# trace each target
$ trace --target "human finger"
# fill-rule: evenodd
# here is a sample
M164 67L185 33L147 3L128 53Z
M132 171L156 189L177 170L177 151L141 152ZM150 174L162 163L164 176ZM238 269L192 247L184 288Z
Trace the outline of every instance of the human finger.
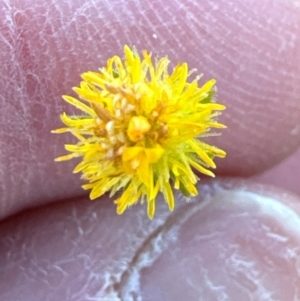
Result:
M265 296L280 300L292 300L300 296L298 290L300 280L297 268L299 255L300 200L286 192L273 191L266 187L235 182L215 182L200 186L201 196L189 203L176 196L178 206L174 213L169 212L163 200L159 199L157 217L151 221L146 217L144 206L134 206L122 216L117 216L112 202L107 198L91 204L84 199L68 202L53 204L22 213L4 221L0 225L1 236L0 247L0 295L2 300L17 300L21 295L32 301L44 300L46 295L48 301L61 300L75 301L80 300L133 300L141 298L148 300L216 300L222 297L232 300L251 300Z
M0 80L2 116L0 120L1 180L2 186L1 213L2 217L25 208L61 199L71 198L82 194L79 179L70 173L76 163L54 164L52 159L63 152L63 145L68 138L51 135L50 130L60 125L58 114L67 109L60 96L69 92L72 86L78 85L80 73L87 70L95 70L103 64L107 58L116 53L120 55L124 44L134 44L139 49L148 49L158 56L168 54L172 62L187 61L192 68L196 68L205 74L204 80L215 76L218 83L218 101L226 104L228 108L221 121L229 127L222 136L209 140L227 151L227 159L219 162L218 174L241 176L249 175L270 167L290 154L299 144L298 120L300 116L299 95L300 90L299 41L296 37L300 13L295 1L277 2L266 0L261 3L234 1L219 6L213 1L182 1L146 2L125 3L117 0L108 2L74 1L62 2L44 1L42 5L37 1L24 1L14 2L13 8L4 2L1 21L1 58L3 69Z

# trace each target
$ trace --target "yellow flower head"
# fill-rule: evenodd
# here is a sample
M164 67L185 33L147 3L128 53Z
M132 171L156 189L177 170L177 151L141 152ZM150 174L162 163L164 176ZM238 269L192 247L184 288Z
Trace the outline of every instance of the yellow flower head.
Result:
M71 153L55 160L62 161L81 156L82 160L73 171L82 173L82 178L88 182L82 188L91 189L90 198L94 200L110 190L110 197L120 191L116 200L118 214L122 214L127 208L140 200L147 202L149 218L153 218L155 211L155 203L158 192L162 192L170 210L174 209L175 204L173 191L171 185L180 190L186 196L197 196L196 184L198 179L193 170L214 177L213 172L208 168L215 168L213 157L225 157L225 152L198 139L209 135L210 128L224 128L225 126L214 120L226 106L213 102L215 80L211 80L198 87L199 76L188 82L190 74L187 63L178 64L170 74L168 70L169 60L165 57L153 63L151 56L146 50L141 58L136 51L124 46L125 59L115 56L107 60L107 65L98 72L83 73L80 87L73 88L82 102L70 96L63 96L63 99L85 113L78 116L69 116L63 113L60 120L67 126L52 132L59 133L71 132L78 140L77 144L66 144L64 148Z

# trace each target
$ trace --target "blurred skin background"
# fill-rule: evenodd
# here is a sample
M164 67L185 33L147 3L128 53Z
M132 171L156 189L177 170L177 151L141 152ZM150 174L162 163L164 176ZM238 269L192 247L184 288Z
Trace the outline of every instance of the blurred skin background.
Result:
M300 235L299 206L300 184L300 2L296 0L232 1L144 1L140 0L90 1L41 1L20 0L11 2L3 1L0 10L0 100L1 104L0 127L0 234L0 300L255 300L300 300ZM185 62L203 74L203 81L216 78L218 90L217 100L228 107L219 120L228 126L221 136L209 138L209 142L227 151L227 158L217 161L217 180L204 180L199 184L200 196L188 204L178 195L174 213L168 213L163 198L159 199L155 218L152 222L147 219L145 205L137 205L121 216L116 215L113 202L106 197L91 203L82 188L78 175L71 174L76 162L53 163L54 158L65 153L63 145L73 139L67 135L51 135L50 130L61 126L59 116L60 112L75 113L61 98L61 94L72 94L71 88L79 84L81 72L99 69L114 53L122 56L123 44L134 45L139 51L146 49L159 57L168 55L172 63Z

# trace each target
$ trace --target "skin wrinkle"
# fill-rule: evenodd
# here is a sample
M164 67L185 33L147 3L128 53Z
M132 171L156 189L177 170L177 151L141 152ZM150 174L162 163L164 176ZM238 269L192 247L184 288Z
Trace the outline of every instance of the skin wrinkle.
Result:
M30 297L30 301L39 300L55 300L59 298L63 300L83 300L82 297L87 294L92 295L98 293L103 294L107 286L109 286L113 276L117 278L127 269L132 256L150 233L160 226L165 218L169 213L165 205L160 211L162 215L154 221L146 221L144 208L141 206L125 217L114 216L114 208L110 201L96 202L88 205L80 198L77 202L59 203L45 210L41 208L36 212L27 212L16 219L18 223L13 220L0 226L2 232L6 233L0 242L2 254L7 256L0 256L1 266L6 272L15 271L10 281L6 281L2 272L0 284L1 299L17 300L17 296L24 294ZM112 216L117 217L116 221L119 226L113 235L107 228L111 223ZM78 233L78 219L84 234ZM20 265L25 274L19 274ZM127 235L122 232L123 228L127 228ZM74 276L77 280L74 288ZM60 268L53 268L52 263ZM31 289L35 291L34 295L31 294ZM44 263L45 257L49 263ZM66 294L71 294L69 299ZM30 281L30 277L36 281ZM65 289L70 288L71 292ZM50 229L49 225L54 225ZM115 251L110 252L111 248ZM45 296L51 296L46 299ZM45 273L40 272L42 269Z
M248 129L250 128L251 130L251 126L248 125L250 124L245 124L244 126L245 132L250 130ZM264 158L260 161L265 161L266 158ZM257 118L253 118L253 120L257 120ZM291 112L294 110L289 110ZM251 92L250 88L249 86L249 89ZM253 146L258 147L256 145ZM250 101L249 104L251 104ZM220 49L222 49L221 47ZM251 59L250 61L252 61ZM263 147L265 147L264 145ZM251 27L250 26L250 28L251 28ZM250 51L250 53L251 53L251 52ZM222 66L223 68L223 65ZM274 80L274 79L273 78L273 80ZM244 85L245 85L245 84L244 83ZM252 98L252 97L251 96L251 98ZM250 108L251 110L251 107ZM247 109L247 111L248 111L248 110ZM271 114L270 113L270 115L271 115ZM296 121L296 118L295 119ZM230 140L230 139L229 138L229 140ZM225 162L224 161L224 163L225 163ZM222 164L222 163L221 162L221 164Z
M129 1L126 5L121 1L49 1L48 5L34 0L29 7L26 1L18 0L12 8L10 2L5 2L4 17L1 21L1 34L6 38L0 40L0 47L6 52L2 54L5 74L0 76L0 100L5 113L0 119L0 142L3 196L0 216L6 216L27 207L84 194L80 187L81 181L71 172L76 163L53 164L53 158L64 153L63 145L70 137L60 137L49 134L50 130L60 126L58 114L63 111L75 113L61 101L60 95L71 92L71 87L79 83L79 73L88 70L94 70L102 65L113 53L120 54L124 43L133 44L140 50L146 48L158 55L168 54L172 62L185 61L205 74L205 80L216 76L218 83L218 100L225 103L228 108L221 121L228 125L228 130L220 137L210 139L211 142L227 150L228 158L220 162L216 173L230 175L250 175L275 164L292 152L300 143L300 132L291 138L289 134L300 117L299 97L300 93L300 66L293 62L300 60L300 44L291 38L299 26L299 12L282 1L274 3L267 0L259 5L254 1L235 1L218 3L219 9L214 1L204 1L200 7L197 1L179 1L151 2ZM235 151L236 144L243 151ZM157 33L158 39L152 37ZM260 123L265 119L264 126Z
M115 295L112 287L114 283L120 283L122 273L131 272L131 280L136 282L134 271L141 272L142 290L149 281L145 276L161 262L161 256L176 260L179 240L173 235L180 233L181 240L184 236L185 242L179 250L186 253L186 264L176 261L189 270L191 262L187 259L199 254L196 252L189 253L195 237L196 246L201 242L203 251L207 250L206 246L220 237L229 239L228 243L224 242L213 246L223 248L223 251L235 255L234 250L238 247L242 250L240 260L247 262L253 254L263 259L268 257L256 252L268 252L273 260L281 260L282 253L274 254L272 250L278 245L286 245L285 241L281 242L271 237L265 240L259 237L260 231L270 231L260 227L260 222L251 214L244 214L258 210L245 202L241 202L240 196L236 200L239 204L232 211L224 199L231 199L230 194L235 194L234 190L228 190L228 196L222 192L216 192L222 198L211 203L210 197L203 203L204 196L195 203L178 202L179 210L171 217L163 200L159 202L159 218L152 221L146 220L143 206L136 206L125 215L121 217L114 215L114 207L108 199L90 204L81 199L65 203L57 203L50 206L23 213L0 224L1 233L4 233L0 242L1 255L0 260L0 300L17 300L20 295L25 296L31 301L40 300L53 301L58 299L73 301L96 300L108 295ZM131 291L133 282L124 282L121 287L113 287L122 291L119 297L121 301ZM214 270L207 271L207 281L217 286L221 271L213 277ZM232 246L230 238L235 236L235 231L228 230L228 224L244 233ZM237 280L244 289L250 286L238 276L239 268L235 273L232 269L230 277ZM212 189L209 185L200 187L203 194L214 194L214 190L218 190L219 183ZM299 201L286 194L285 198L299 210ZM254 243L261 240L262 248L252 242L250 235L253 231L258 234ZM208 259L215 254L203 253L203 266L207 268ZM235 256L224 261L228 267L232 267L237 261ZM244 221L244 228L234 226L234 220ZM160 273L167 276L172 266L166 266ZM293 266L295 256L286 259L289 267ZM277 272L283 264L279 261L273 261ZM163 252L156 248L165 244L170 247ZM278 232L268 220L264 220L273 232ZM144 298L154 296L160 290L154 290L152 294L145 293ZM273 216L273 212L262 212L259 214ZM254 186L249 191L260 190ZM169 293L169 287L166 283L166 293ZM84 232L78 231L78 224ZM215 212L208 215L206 210ZM185 226L196 222L197 225ZM244 193L238 190L237 195ZM214 211L213 206L220 209ZM151 264L150 270L145 268ZM144 262L147 254L149 259ZM200 236L209 233L213 235ZM190 277L194 274L186 273ZM197 266L193 260L193 266ZM224 281L229 277L223 277ZM134 261L136 266L131 265Z
M11 50L13 47L12 43L13 39L10 30L4 27L0 30L1 40L1 50L0 54L3 71L1 73L0 78L1 82L7 81L7 85L11 84L12 78L12 72L9 67L9 62L13 53ZM3 167L5 162L6 158L3 152L0 153L1 165L1 179L4 179L5 176L5 172ZM1 19L8 24L8 28L12 26L12 25L4 12L5 11L0 9ZM6 197L7 187L3 184L4 180L0 181L1 185L0 195L5 198ZM1 202L0 207L2 212L5 212L9 204L4 203L6 202ZM2 112L3 116L9 116L7 108L5 106L1 105ZM5 96L0 89L0 99L2 105L6 101ZM0 141L0 149L3 150L5 146L5 143L3 143L3 137ZM0 120L0 128L4 128L3 117ZM6 73L8 75L8 79L3 78ZM9 10L11 7L6 8Z
M137 299L142 298L140 291L140 283L139 276L144 269L151 266L159 257L173 242L177 240L178 233L183 224L195 214L209 204L208 198L199 204L191 206L183 205L180 211L172 215L164 222L163 226L159 227L146 239L141 248L137 249L133 258L129 265L131 269L127 269L122 275L119 281L111 285L114 290L119 293L118 295L121 300L131 300L133 295Z
M169 252L164 252L152 266L141 275L143 300L181 300L185 297L189 300L246 300L291 300L298 296L299 277L295 263L299 254L298 235L299 214L294 214L287 209L279 208L281 217L272 211L276 211L276 205L272 210L271 204L265 205L263 200L258 203L254 198L254 203L247 191L240 190L241 195L237 198L233 195L222 192L215 204L204 208L203 212L190 218L181 229L179 237ZM274 233L279 233L287 239L278 240ZM220 230L216 235L207 237L207 233L214 233L215 228ZM291 221L289 225L279 222L287 219ZM277 277L277 275L285 275L285 277ZM299 208L297 200L295 204ZM201 239L204 234L205 240ZM157 282L159 272L160 278Z
M278 187L282 186L282 183L285 183L285 189L297 195L300 195L300 188L299 184L300 174L300 149L299 147L292 157L286 159L282 163L259 175L253 176L252 180L256 181L259 183L271 185Z

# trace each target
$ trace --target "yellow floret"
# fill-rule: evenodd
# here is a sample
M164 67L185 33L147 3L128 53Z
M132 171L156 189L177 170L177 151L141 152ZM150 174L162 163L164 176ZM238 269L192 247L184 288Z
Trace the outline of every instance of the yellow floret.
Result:
M82 74L83 81L74 90L81 100L68 96L63 96L64 100L79 109L84 115L72 116L62 113L61 120L67 126L53 131L55 133L72 133L79 141L74 145L66 144L64 148L71 153L57 158L56 161L62 161L81 156L82 160L75 168L73 172L81 172L83 179L87 181L82 188L91 190L90 198L95 199L107 192L112 196L119 194L115 202L117 206L117 213L121 214L129 207L141 200L147 201L149 218L153 218L155 211L155 204L158 193L162 192L171 211L175 206L174 194L171 185L186 195L191 196L197 195L196 183L199 179L193 170L214 177L214 173L209 168L215 168L214 157L225 157L225 152L201 141L201 137L209 137L211 128L225 128L215 119L226 106L213 102L215 80L210 80L202 86L198 85L199 76L191 81L187 80L191 74L186 63L178 64L169 75L168 71L169 61L166 56L153 64L151 54L144 50L142 58L136 51L124 46L125 59L115 56L107 61L107 65L96 72L89 72Z

